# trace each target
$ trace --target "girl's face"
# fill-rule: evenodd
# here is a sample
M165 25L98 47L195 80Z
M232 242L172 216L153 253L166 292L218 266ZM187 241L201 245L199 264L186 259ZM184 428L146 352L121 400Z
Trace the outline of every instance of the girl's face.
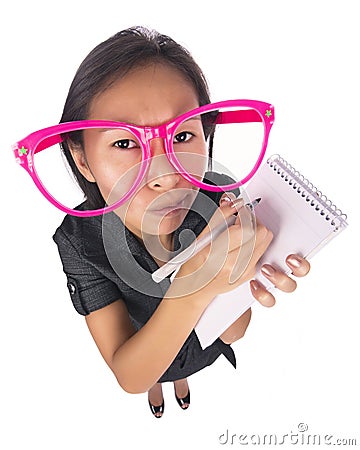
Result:
M91 104L88 119L93 120L107 120L123 122L140 126L158 126L182 114L199 106L198 97L193 87L178 71L166 65L153 63L144 67L136 68L93 99ZM143 234L160 236L166 247L170 246L170 234L179 227L193 202L198 190L175 171L166 158L163 139L157 138L151 141L152 158L149 169L139 189L129 201L116 210L128 229L141 239L145 239ZM86 135L84 140L85 154L74 151L73 155L80 170L88 180L96 182L104 198L108 198L121 174L119 169L106 170L99 155L88 145ZM198 152L205 156L204 145Z

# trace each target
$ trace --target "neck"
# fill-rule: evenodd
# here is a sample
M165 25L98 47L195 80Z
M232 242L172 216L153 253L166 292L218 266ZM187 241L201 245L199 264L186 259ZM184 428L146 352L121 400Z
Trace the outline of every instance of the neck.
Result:
M146 245L147 250L159 266L159 267L163 265L170 259L171 259L174 245L173 237L173 233L168 235L147 235L143 236L142 242Z

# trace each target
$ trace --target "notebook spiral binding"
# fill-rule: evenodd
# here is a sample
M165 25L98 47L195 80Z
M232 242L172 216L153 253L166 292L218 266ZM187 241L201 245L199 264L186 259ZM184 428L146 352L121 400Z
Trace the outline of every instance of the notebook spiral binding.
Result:
M334 226L334 231L337 231L342 224L347 219L347 215L345 214L330 201L323 193L289 163L279 155L274 155L267 160L267 164L279 175L307 202L322 216Z

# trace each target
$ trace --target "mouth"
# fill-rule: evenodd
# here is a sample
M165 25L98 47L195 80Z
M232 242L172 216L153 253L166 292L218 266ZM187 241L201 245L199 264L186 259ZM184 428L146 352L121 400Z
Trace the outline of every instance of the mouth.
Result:
M189 195L186 195L186 196L179 200L175 202L171 202L170 204L164 205L159 208L153 209L150 210L151 213L157 215L161 216L170 215L175 215L183 211L184 210L188 211L188 210L190 206L190 200Z

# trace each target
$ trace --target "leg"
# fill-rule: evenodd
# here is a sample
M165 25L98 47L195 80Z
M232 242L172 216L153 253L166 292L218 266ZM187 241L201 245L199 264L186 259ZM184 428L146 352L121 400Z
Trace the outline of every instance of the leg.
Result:
M181 379L174 381L174 386L175 394L177 398L177 400L182 409L186 409L189 407L190 401L190 393L186 377L185 379Z
M220 338L225 344L230 344L238 340L243 337L248 326L251 318L251 309L249 309L244 313L228 328L221 334Z

